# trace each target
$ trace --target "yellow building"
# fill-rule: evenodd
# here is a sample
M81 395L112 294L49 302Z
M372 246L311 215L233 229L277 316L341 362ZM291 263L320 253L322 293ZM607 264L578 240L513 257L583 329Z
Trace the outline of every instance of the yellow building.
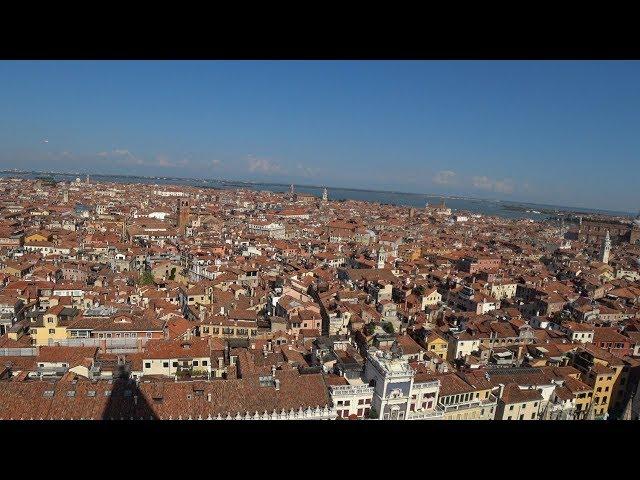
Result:
M442 359L446 359L447 355L448 347L448 343L443 337L439 335L435 332L431 332L427 338L425 343L427 351L434 353Z
M565 379L564 386L574 395L575 409L575 419L585 419L589 411L593 398L593 387L572 376L567 376Z
M597 417L609 413L613 389L617 375L615 369L604 365L601 363L594 363L591 369L586 375L585 382L593 387L593 401L594 415Z
M67 327L59 316L65 307L61 305L57 305L48 309L44 314L41 322L38 322L30 328L31 335L34 345L39 346L48 346L50 340L59 340L67 338Z
M539 419L541 406L543 399L542 394L536 389L520 389L515 383L511 383L501 388L501 392L497 407L496 420L535 420Z
M617 390L622 387L619 380L623 372L626 363L621 359L595 346L586 343L580 350L575 353L572 362L575 367L581 371L581 380L593 388L593 398L592 403L593 414L596 418L610 413L614 410L615 404L613 400L616 396Z
M495 283L491 284L490 289L490 295L497 300L510 299L515 297L517 288L517 282L506 282L504 283Z
M438 409L443 411L442 420L493 420L496 414L497 404L497 399L491 392L491 385L485 380L475 377L468 381L455 373L449 373L433 377L440 380L440 390L438 400Z
M52 237L50 234L46 235L42 233L38 232L35 233L31 234L30 234L24 237L24 242L38 242L51 241Z

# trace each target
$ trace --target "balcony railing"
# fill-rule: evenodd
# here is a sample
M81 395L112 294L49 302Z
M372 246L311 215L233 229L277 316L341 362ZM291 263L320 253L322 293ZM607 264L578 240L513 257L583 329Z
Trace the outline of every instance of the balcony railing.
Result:
M442 417L445 412L438 404L434 410L418 411L409 411L406 420L417 420L434 419L438 419Z
M64 375L69 369L69 367L37 367L36 371L40 374L47 375Z
M358 395L373 394L374 388L367 385L362 386L356 385L334 385L329 387L334 395Z
M493 406L497 404L497 400L495 396L490 395L488 399L476 400L454 404L447 405L439 404L439 406L443 408L444 412L464 410L473 408L482 407L488 407Z

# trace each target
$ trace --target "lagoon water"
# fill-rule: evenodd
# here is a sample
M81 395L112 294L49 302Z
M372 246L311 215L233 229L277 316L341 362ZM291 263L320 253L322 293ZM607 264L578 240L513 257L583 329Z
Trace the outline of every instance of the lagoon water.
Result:
M445 197L423 194L338 188L328 187L329 198L333 200L354 200L423 208L425 204L436 205L444 200L447 206L455 212L466 212L515 219L525 219L541 220L557 217L549 211L560 212L569 212L579 210L567 207L495 200L452 197ZM90 180L99 182L155 184L162 185L185 185L221 189L244 188L277 192L287 192L290 186L281 184L202 179L158 177L145 177L110 175L92 175ZM79 177L84 181L85 175L58 173L26 172L1 172L0 176L5 177L28 178L47 177L59 181L72 181ZM322 193L322 187L295 185L295 191L314 195L320 197ZM579 211L585 213L596 213L613 215L630 216L629 213L580 208ZM543 214L540 210L547 210ZM519 208L514 210L509 207Z

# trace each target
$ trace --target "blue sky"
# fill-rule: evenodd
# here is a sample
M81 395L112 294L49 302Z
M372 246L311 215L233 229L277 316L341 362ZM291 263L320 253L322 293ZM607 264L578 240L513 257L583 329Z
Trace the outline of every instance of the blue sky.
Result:
M0 62L0 167L268 181L460 195L637 212L640 200L640 62L516 61L238 61L12 62Z

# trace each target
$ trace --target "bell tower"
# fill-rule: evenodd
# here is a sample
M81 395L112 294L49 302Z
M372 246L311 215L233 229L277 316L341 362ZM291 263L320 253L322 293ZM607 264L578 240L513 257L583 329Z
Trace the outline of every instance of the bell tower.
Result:
M177 213L177 227L181 234L185 234L186 228L188 222L190 211L190 203L189 199L185 198L181 198L178 200Z
M610 238L609 231L607 230L605 238L601 246L600 257L601 262L607 264L609 260L609 256L611 247L611 242Z
M386 258L386 254L383 246L381 246L378 252L377 259L377 268L379 269L383 269L385 264Z

